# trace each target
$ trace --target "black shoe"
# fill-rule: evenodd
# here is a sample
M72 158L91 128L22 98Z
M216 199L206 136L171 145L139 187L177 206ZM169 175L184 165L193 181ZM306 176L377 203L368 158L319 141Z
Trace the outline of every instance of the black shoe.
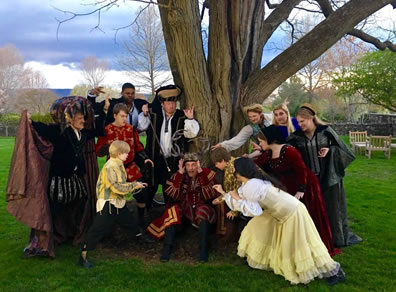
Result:
M337 284L345 281L346 279L346 275L344 271L340 268L337 274L328 278L327 277L327 281L328 285L333 286Z
M93 267L94 265L86 259L83 258L81 254L79 260L80 267L81 265L84 268L88 269Z
M156 200L157 199L153 199L152 202L152 207L160 207L165 205L165 202Z
M152 244L156 242L156 241L144 232L140 233L142 234L136 236L139 243L141 243Z
M163 251L161 256L160 259L161 262L167 262L169 261L172 247L169 245L165 244L163 248Z

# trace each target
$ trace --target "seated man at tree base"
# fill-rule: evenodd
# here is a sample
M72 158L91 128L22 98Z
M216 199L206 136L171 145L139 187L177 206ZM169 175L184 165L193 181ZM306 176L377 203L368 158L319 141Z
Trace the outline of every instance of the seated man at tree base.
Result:
M186 153L183 158L179 160L178 170L167 182L166 192L174 203L168 203L167 207L163 216L152 222L148 228L148 232L153 236L159 239L164 237L164 245L162 254L160 259L163 263L169 261L173 246L176 232L176 225L181 224L182 220L187 220L194 226L199 228L200 238L200 247L199 262L208 262L208 241L210 224L216 223L216 212L210 205L210 200L216 197L217 193L213 188L215 181L215 174L212 170L205 168L201 168L197 153Z

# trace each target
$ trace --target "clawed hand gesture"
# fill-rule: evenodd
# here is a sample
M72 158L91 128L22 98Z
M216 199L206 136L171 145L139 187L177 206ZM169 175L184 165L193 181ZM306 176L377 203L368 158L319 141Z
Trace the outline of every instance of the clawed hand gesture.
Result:
M184 108L184 113L187 118L189 119L193 119L194 117L194 106L189 107L191 108L185 109Z
M184 174L185 170L184 161L183 159L180 159L178 165L178 171L180 174Z
M138 189L142 189L146 187L147 187L148 184L146 183L141 182L137 182L136 185L136 186Z
M219 193L223 195L225 194L225 192L220 184L217 184L212 187Z
M320 149L318 155L320 158L324 158L326 156L330 149L326 147L324 147Z
M221 145L220 143L217 144L212 146L211 149L212 151L222 146Z
M109 108L110 106L110 101L111 99L110 94L107 94L105 98L105 103L104 108L103 108L106 113Z
M251 146L253 151L261 151L262 150L261 146L255 143L256 142L251 142Z
M96 87L89 92L93 95L99 96L101 93L105 93L104 88L103 86L98 86L100 87Z
M203 171L199 160L195 163L197 163L198 171L198 173L201 173Z
M142 111L145 117L146 115L147 117L149 110L148 104L144 104L142 107Z
M154 167L154 163L151 159L148 159L144 160L145 165L146 163L150 163L152 167Z

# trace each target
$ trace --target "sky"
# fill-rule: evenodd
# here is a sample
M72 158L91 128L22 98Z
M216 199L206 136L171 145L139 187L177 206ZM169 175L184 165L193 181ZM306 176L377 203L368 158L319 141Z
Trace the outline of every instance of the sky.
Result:
M118 7L113 7L109 10L101 14L101 26L102 31L93 29L97 23L97 15L79 17L62 24L57 35L58 23L56 19L64 19L71 16L58 10L71 11L79 13L89 12L96 8L92 4L96 0L2 0L0 8L0 47L9 44L14 44L23 56L27 66L42 72L47 79L51 88L71 88L82 82L82 77L79 71L79 62L87 56L94 55L100 59L106 59L112 66L112 70L108 73L105 81L107 85L118 87L123 83L131 80L125 73L117 70L116 63L117 57L123 53L122 43L128 36L128 29L120 30L115 40L115 29L127 25L134 19L136 8L146 4L130 1L119 1L123 4ZM275 52L267 51L265 61L268 61L275 56ZM281 38L280 34L274 37L275 41ZM388 13L392 9L387 9Z

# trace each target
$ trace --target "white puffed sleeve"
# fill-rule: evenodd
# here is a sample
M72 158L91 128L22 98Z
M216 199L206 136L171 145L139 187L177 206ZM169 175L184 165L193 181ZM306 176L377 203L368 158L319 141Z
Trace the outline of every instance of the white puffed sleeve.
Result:
M200 127L198 121L194 119L185 119L184 128L184 137L187 138L194 138L197 136L200 129Z
M138 117L138 124L137 129L140 131L146 131L150 124L150 117L149 115L145 116L143 112L141 112Z
M243 215L252 217L261 215L263 211L261 206L259 202L264 199L267 192L269 186L271 186L271 183L257 179L250 179L247 183L243 185L238 189L238 193L242 200L234 200L228 192L224 197L224 199L230 209L240 211Z
M238 134L234 137L228 140L224 141L220 143L222 147L223 147L229 152L239 148L247 141L249 140L253 133L253 129L250 125L246 125L248 126L243 127Z

